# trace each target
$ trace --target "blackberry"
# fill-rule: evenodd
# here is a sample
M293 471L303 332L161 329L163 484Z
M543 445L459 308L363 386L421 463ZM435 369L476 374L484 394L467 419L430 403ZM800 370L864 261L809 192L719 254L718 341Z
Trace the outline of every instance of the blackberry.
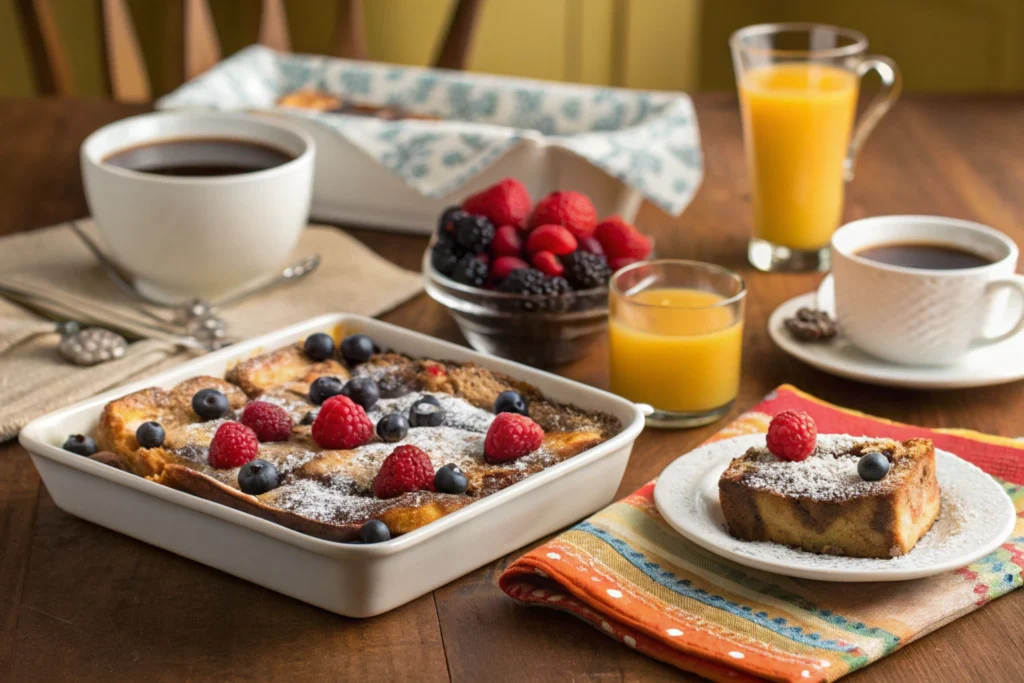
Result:
M439 218L438 229L438 234L443 236L452 234L450 228L454 221L468 215L460 206L451 206L444 210Z
M611 269L603 258L596 254L580 250L572 253L562 258L562 262L565 268L564 277L574 289L583 290L606 286L611 276Z
M482 287L487 279L489 271L488 267L484 262L472 255L466 255L460 259L451 274L452 279L458 282L475 287Z
M459 260L461 252L452 242L443 239L436 241L431 250L431 264L434 269L446 276L450 276Z
M515 302L515 306L527 311L564 311L572 304L572 297L560 296L572 292L567 280L560 276L550 277L538 270L531 268L514 270L497 288L498 291L522 295L532 295L557 297L543 302L529 301Z
M454 221L454 238L455 244L475 254L487 252L494 238L496 230L494 224L484 216L476 216L467 214Z

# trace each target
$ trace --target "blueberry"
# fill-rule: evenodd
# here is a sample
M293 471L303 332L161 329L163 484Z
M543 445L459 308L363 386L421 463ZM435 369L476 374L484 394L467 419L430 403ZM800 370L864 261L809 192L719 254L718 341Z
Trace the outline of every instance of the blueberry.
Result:
M390 531L385 523L379 520L368 520L363 524L360 530L360 538L363 543L376 543L390 540L391 536Z
M334 341L332 337L325 333L315 333L307 338L304 343L304 353L311 359L318 362L326 360L332 356L334 352Z
M384 441L390 443L394 443L402 440L407 435L410 424L406 417L399 413L395 413L384 416L380 419L376 426L376 434Z
M368 410L379 401L380 393L377 383L371 378L367 377L360 377L348 381L344 386L341 393L349 398L354 402L362 406L364 410Z
M868 481L879 481L885 477L890 468L890 463L886 456L879 452L870 452L861 457L858 462L857 467L858 473L863 480Z
M316 416L316 411L310 410L301 418L300 424L307 426L312 425L315 420Z
M321 405L327 399L342 393L344 385L339 378L332 376L321 376L311 383L308 395L311 402L317 405Z
M409 414L409 423L411 427L436 427L441 425L445 416L445 412L437 399L431 396L425 396L418 400L410 407Z
M526 400L517 392L512 390L508 390L500 393L497 398L494 405L493 411L495 415L505 412L518 414L528 416L528 406Z
M144 448L156 448L162 445L165 439L165 430L158 422L152 421L147 421L140 425L136 431L136 438L140 446Z
M254 495L258 495L279 487L279 476L278 471L274 464L262 459L255 459L243 465L238 471L238 484L243 493Z
M366 335L360 334L347 336L342 342L341 347L342 356L349 365L355 365L366 362L371 358L375 351L375 346L373 340Z
M192 398L191 402L193 410L197 415L205 420L219 419L225 415L230 407L227 397L221 392L215 389L207 389L199 390Z
M434 482L435 489L439 492L453 494L462 494L468 489L468 480L464 473L454 464L448 464L438 470L435 475Z
M98 451L97 445L94 439L88 436L79 434L74 434L69 436L62 446L67 451L84 456L90 456L94 454Z

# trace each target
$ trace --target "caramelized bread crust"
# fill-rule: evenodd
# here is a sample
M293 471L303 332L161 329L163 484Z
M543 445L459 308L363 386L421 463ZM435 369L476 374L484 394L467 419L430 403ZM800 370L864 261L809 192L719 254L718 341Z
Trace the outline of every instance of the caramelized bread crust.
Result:
M364 521L380 518L395 535L408 532L605 441L621 429L615 418L547 400L536 388L473 365L413 358L393 353L380 353L350 370L335 360L316 363L306 357L300 344L256 356L231 368L225 380L213 377L193 377L168 391L158 388L145 389L108 403L103 412L96 437L100 447L114 454L108 459L139 475L317 537L337 541L355 540ZM381 399L367 414L375 421L390 412L404 412L426 392L436 397L446 410L442 426L413 428L400 444L413 443L428 453L435 469L454 461L465 473L470 483L466 494L455 495L423 490L384 500L374 497L371 483L385 457L398 445L375 441L350 451L320 449L312 439L310 419L317 409L308 399L309 384L322 375L373 377L380 387ZM228 419L236 418L250 400L268 401L286 409L294 424L289 441L260 444L259 457L275 464L282 478L280 487L255 497L238 490L238 469L217 469L208 465L208 447L218 427ZM511 462L492 465L483 460L483 441L497 394L508 389L520 390L530 403L530 416L545 429L545 440L537 451ZM191 396L204 387L219 389L229 398L230 412L224 419L204 421L191 410ZM164 426L166 440L159 448L140 448L134 434L139 425L152 419Z
M764 448L753 448L732 462L719 481L720 501L730 534L740 539L750 541L769 541L819 553L871 558L890 558L907 554L931 527L940 512L940 492L935 471L935 456L932 441L925 439L912 439L902 442L887 440L854 440L846 437L830 448L818 447L809 459L799 463L779 461ZM882 452L890 462L890 470L880 482L865 482L856 475L856 463L862 455L874 451Z

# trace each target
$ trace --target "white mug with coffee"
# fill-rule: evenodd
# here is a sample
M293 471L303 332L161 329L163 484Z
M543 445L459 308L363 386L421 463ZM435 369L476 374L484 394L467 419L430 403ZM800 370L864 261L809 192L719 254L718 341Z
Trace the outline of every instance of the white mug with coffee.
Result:
M957 361L973 350L1002 341L1024 330L1024 277L1015 273L1019 250L1010 238L995 229L969 221L929 216L885 216L852 221L835 232L831 240L836 312L845 337L858 348L884 360L906 365L946 365Z
M136 286L152 297L170 301L198 296L215 298L273 270L287 258L308 222L314 164L314 142L307 133L288 124L247 115L206 112L174 112L143 114L111 123L90 135L81 147L81 162L87 201L109 255L136 277Z

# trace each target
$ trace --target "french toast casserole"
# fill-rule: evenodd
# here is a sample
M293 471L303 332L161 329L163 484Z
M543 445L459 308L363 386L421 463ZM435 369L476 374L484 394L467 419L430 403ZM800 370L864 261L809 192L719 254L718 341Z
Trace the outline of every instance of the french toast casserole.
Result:
M366 335L337 336L319 333L295 345L258 355L231 368L224 377L195 376L168 390L150 387L110 402L104 408L96 436L100 459L162 484L241 510L301 532L327 540L375 542L411 531L608 440L622 429L616 418L552 401L531 385L472 364L412 357L379 349Z
M720 501L730 534L742 540L774 542L818 553L870 558L888 558L906 555L932 526L940 511L940 491L936 475L934 446L929 439L914 438L902 442L885 439L859 439L843 435L833 435L819 440L812 454L800 463L779 459L766 448L752 448L732 462L719 481ZM877 480L867 480L858 471L858 464L864 458L881 461L883 471Z

